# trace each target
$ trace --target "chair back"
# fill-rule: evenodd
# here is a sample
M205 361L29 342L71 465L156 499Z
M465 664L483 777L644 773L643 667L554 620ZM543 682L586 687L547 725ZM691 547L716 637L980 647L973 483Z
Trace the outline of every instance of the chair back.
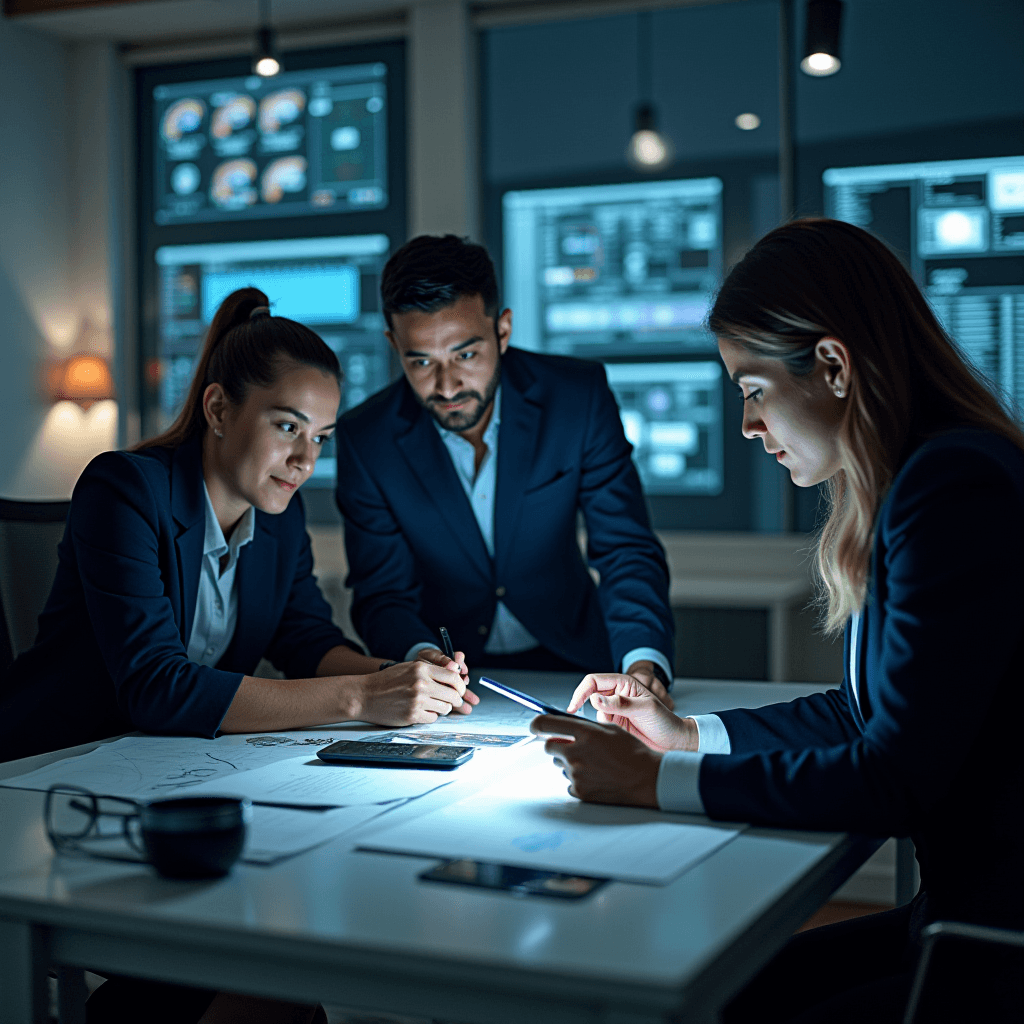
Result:
M1017 1024L1024 1019L1024 932L944 921L931 924L922 931L922 950L903 1024L945 1024L949 1022L983 1022L987 1024Z
M32 646L38 630L38 618L48 598L57 569L57 546L62 538L70 505L69 501L51 501L41 502L0 499L0 606L4 636L0 638L0 669L4 668L23 651Z

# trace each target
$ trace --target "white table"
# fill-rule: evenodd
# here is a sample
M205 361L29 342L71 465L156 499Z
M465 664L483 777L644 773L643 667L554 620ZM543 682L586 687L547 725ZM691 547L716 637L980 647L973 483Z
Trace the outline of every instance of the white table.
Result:
M567 903L416 881L429 860L352 852L349 836L270 868L237 866L228 878L210 883L161 880L146 867L53 857L42 828L42 794L0 788L0 1024L41 1024L46 1018L46 972L49 965L69 965L265 995L487 1024L584 1024L651 1024L675 1016L706 1022L779 949L789 935L861 864L877 844L845 835L751 829L665 888L611 882L585 901ZM679 682L676 697L688 713L786 698L813 691L813 686ZM504 672L500 678L552 700L564 700L571 677ZM453 799L450 786L389 817L392 821ZM54 758L47 756L1 766L8 778ZM511 754L532 757L529 747ZM503 699L485 692L482 701Z

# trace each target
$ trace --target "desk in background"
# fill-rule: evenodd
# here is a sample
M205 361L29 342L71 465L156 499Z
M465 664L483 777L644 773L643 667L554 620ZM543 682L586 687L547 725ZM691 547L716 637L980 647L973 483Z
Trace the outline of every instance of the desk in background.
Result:
M42 793L0 789L0 1024L40 1024L46 1017L46 969L55 963L274 996L484 1024L508 1024L528 1019L538 1024L653 1024L684 1014L688 1022L713 1022L719 1008L779 949L786 939L867 857L875 845L847 835L750 829L665 888L613 883L577 904L419 883L415 877L431 860L350 852L359 834L325 845L269 869L239 865L228 878L213 882L171 882L142 867L53 857L42 828ZM576 677L504 672L501 678L548 700L565 702ZM466 794L459 780L387 816L389 826ZM59 757L56 753L1 766L4 777L23 773ZM484 707L504 698L484 692Z

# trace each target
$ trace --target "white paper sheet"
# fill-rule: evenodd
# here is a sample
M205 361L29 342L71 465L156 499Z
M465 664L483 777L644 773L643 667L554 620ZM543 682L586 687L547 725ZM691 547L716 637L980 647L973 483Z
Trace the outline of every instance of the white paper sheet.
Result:
M342 836L368 821L386 812L391 808L371 805L342 808L326 811L315 811L257 805L253 807L253 814L242 859L248 863L269 865Z
M154 799L176 795L210 781L293 757L306 750L311 754L339 738L359 738L359 734L324 731L305 732L224 736L213 741L191 737L133 736L102 745L89 753L55 762L28 774L0 781L0 786L44 791L54 784L73 783L98 794L144 799Z
M313 807L347 806L374 804L420 796L452 781L455 773L449 771L363 767L329 764L307 755L282 761L201 784L190 789L190 795L212 794L245 796L255 803Z
M403 824L375 832L359 842L358 849L454 859L463 858L658 885L666 884L731 840L742 831L742 827L705 824L656 811L582 803L567 794L567 781L550 759L542 756L474 795Z

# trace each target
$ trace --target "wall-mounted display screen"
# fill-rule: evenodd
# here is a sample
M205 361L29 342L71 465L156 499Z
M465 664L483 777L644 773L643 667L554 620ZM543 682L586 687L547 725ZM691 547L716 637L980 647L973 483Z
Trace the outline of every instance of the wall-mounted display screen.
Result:
M1021 417L1024 413L1024 157L1014 157L829 169L823 173L828 215L867 228L885 239L905 259L944 327L963 351Z
M724 484L723 460L722 371L720 361L703 361L609 363L606 367L609 384L617 400L626 437L634 447L634 458L646 494L718 495Z
M345 377L342 392L342 410L356 406L389 382L389 360L383 317L379 310L379 278L390 249L389 238L377 235L163 246L156 250L160 297L158 355L151 372L159 381L160 430L169 425L180 410L208 327L222 299L238 288L255 285L267 294L273 314L296 320L313 328L338 355ZM332 484L334 473L333 441L321 454L311 483Z
M503 198L505 301L514 313L514 345L534 350L599 358L627 354L713 350L714 342L702 326L722 268L722 182L716 178L506 192Z
M387 67L382 61L348 66L287 72L266 80L258 75L153 86L155 223L164 225L380 209L387 205Z

